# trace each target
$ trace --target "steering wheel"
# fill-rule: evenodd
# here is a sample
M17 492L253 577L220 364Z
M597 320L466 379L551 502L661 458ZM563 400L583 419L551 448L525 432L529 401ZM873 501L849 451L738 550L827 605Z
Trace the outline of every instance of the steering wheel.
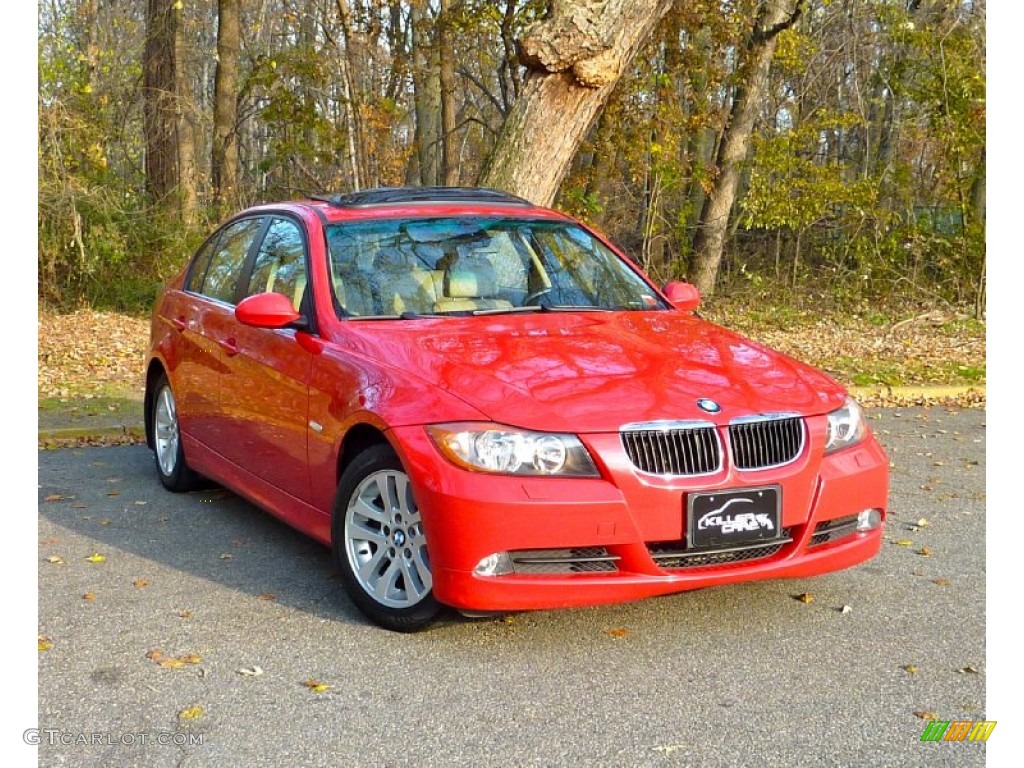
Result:
M553 286L549 286L533 292L527 295L523 301L523 306L532 306L536 300L549 293L553 290Z

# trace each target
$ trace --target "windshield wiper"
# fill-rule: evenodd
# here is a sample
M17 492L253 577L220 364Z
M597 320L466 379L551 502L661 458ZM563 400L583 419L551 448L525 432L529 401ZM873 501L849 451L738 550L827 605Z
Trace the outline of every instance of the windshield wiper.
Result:
M404 320L427 319L433 319L447 317L451 316L451 313L422 313L410 311L405 311L400 314L374 315L349 315L344 319L351 320L369 320L373 321L382 320Z
M547 311L545 307L538 305L530 305L528 306L510 307L473 310L469 313L473 316L500 315L505 314L531 313Z

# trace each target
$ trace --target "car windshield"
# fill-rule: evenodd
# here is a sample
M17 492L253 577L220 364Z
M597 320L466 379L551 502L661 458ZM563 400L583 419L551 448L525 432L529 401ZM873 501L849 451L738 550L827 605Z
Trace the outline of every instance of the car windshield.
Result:
M386 318L454 314L497 314L532 311L601 310L660 310L668 308L646 282L618 256L585 229L571 222L475 216L340 223L327 226L330 266L339 315L352 318Z

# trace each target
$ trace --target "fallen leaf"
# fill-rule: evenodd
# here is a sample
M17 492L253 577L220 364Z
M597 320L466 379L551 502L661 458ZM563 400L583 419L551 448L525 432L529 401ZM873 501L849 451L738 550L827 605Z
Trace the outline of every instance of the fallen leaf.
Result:
M133 581L133 586L138 589L142 589L149 585L148 580L140 578Z
M258 599L266 601L274 601L278 598L275 594L269 593L264 593L257 595Z
M937 578L932 580L934 584L942 586L947 586L951 583L948 579L944 578Z
M809 593L803 593L794 596L794 599L806 604L814 601L813 596Z
M52 555L46 558L46 562L53 564L64 564L63 560L60 556Z
M148 502L143 500L136 500L135 502L134 500L134 505L139 506L144 506L148 504Z
M928 720L938 720L939 716L932 712L924 710L916 710L913 714L917 717L921 719Z
M676 744L656 746L652 748L655 751L667 754L671 754L671 753L681 749L685 749L690 745L683 743Z
M262 675L264 671L258 666L254 666L250 668L243 668L236 670L236 673L243 676L257 676Z
M50 503L59 501L73 497L60 494L51 494L44 497L43 501Z
M897 546L904 547L909 547L913 545L913 540L901 539L894 542Z
M179 669L186 666L185 662L177 658L160 659L157 663L160 667L166 668Z
M916 525L921 528L928 527L931 523L925 518L921 518L917 520Z
M188 654L178 657L181 662L188 664L199 664L201 661L201 657L197 654Z
M38 649L40 652L49 650L53 647L53 643L51 638L43 635L38 635Z
M116 490L112 489L108 491L107 492L106 496L111 497L115 497L120 495L120 492Z
M233 555L230 553L223 553L220 555L220 559L224 560L228 560L233 559Z
M932 551L929 547L925 546L917 550L917 554L921 556L927 557L932 555Z
M615 628L604 631L605 633L613 637L624 637L629 634L628 630L624 628Z
M970 664L957 670L960 673L979 674L979 670L975 666L971 665Z
M917 665L910 664L903 667L903 668L907 673L911 674L915 674L918 670Z
M103 554L96 553L84 559L88 561L94 563L100 563L105 562L106 558Z
M148 659L156 661L162 657L162 651L159 649L152 649L144 656Z
M47 539L39 541L40 546L47 546L55 544L58 542L58 539L52 537Z
M96 596L94 593L88 592L82 595L82 600L89 602L95 600Z
M107 526L111 524L112 522L113 521L108 518L101 518L98 522L99 524L103 526Z
M193 613L189 610L180 610L177 615L181 618L187 619L192 617Z
M847 614L852 612L852 606L848 605L843 605L839 611L843 614Z
M204 712L203 708L198 705L194 705L179 712L179 716L181 719L192 720L197 719L203 716Z
M72 508L78 509L82 509L87 508L87 505L83 503L77 502L73 504L72 503Z
M303 684L314 693L322 693L328 690L330 686L321 682L317 681L313 679L309 679Z

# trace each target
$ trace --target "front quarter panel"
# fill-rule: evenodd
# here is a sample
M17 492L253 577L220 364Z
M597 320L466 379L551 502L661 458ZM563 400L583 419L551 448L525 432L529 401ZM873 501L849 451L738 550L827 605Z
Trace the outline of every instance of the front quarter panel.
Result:
M315 358L310 382L308 451L312 483L312 502L318 509L331 511L338 475L338 459L345 434L355 426L365 423L384 433L395 427L451 421L479 421L485 418L481 413L457 398L403 371L347 350L343 337L340 343L326 343Z

